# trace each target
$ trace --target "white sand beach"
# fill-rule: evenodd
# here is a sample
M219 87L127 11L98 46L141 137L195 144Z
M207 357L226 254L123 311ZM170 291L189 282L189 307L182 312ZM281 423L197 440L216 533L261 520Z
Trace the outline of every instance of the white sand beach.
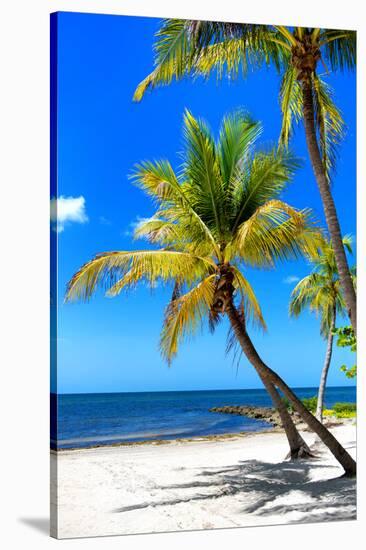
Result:
M61 538L221 528L302 522L355 519L356 515L356 480L341 478L342 469L321 443L316 445L317 459L291 462L284 460L287 450L286 438L282 432L268 432L212 440L176 441L160 444L148 444L67 451L52 453L51 460L53 468L57 459L58 485L58 530L54 525L53 534ZM354 457L356 450L356 426L350 423L333 429L333 433ZM314 441L314 435L303 431L303 436L309 444ZM57 495L53 487L52 506Z

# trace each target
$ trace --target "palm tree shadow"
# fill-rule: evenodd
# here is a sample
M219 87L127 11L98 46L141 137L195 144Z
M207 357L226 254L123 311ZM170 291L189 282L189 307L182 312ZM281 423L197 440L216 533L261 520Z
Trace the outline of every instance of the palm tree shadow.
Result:
M304 460L293 462L271 463L255 460L244 460L235 465L229 465L225 468L208 467L195 473L192 482L159 486L155 488L162 491L163 495L174 489L174 497L139 503L117 509L115 512L128 512L152 507L171 506L182 503L211 500L230 495L235 495L237 502L245 504L241 509L243 513L263 516L279 516L293 512L297 518L304 517L293 521L329 521L337 519L355 519L356 495L355 480L340 477L316 481L311 480L317 469L334 468L323 464L318 464L313 460ZM177 497L177 490L181 490Z
M356 498L355 481L341 477L312 481L310 475L318 468L332 468L332 466L316 465L310 461L274 464L252 461L248 468L248 464L239 465L237 474L226 480L236 488L236 492L240 493L244 496L251 493L258 494L254 502L241 508L244 513L251 513L263 516L279 515L288 514L292 512L300 513L305 516L311 514L311 520L324 521L334 519L342 511L342 519L350 519L355 517ZM292 501L290 497L297 493L298 497Z

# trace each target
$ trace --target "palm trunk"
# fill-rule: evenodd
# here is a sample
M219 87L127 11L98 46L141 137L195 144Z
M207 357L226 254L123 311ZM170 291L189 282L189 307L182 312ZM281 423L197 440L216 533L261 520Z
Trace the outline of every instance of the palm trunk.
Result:
M282 425L286 434L290 448L290 450L286 458L294 459L313 456L308 446L299 433L286 407L273 383L257 371L258 374L264 386L272 399L273 405L277 410L280 416ZM228 303L232 302L232 294L234 290L233 284L233 274L227 265L221 265L220 284L218 283L216 288L213 309L221 313L225 312ZM241 323L245 326L245 316L242 317L237 313Z
M226 310L232 327L244 353L262 379L272 383L280 389L293 405L294 409L296 410L312 431L316 433L322 441L328 448L345 470L345 476L356 476L356 462L340 444L327 428L313 416L282 379L271 369L264 363L258 354L248 334L232 301L227 304Z
M335 254L337 268L348 312L355 334L357 333L356 300L356 295L350 273L341 235L340 225L338 219L334 201L331 193L330 186L325 173L318 144L315 125L313 97L311 81L310 77L302 79L303 110L306 140L308 149L313 169L322 200L325 216Z
M272 400L274 407L278 410L281 420L290 448L287 458L295 459L315 456L311 452L308 446L298 431L287 409L274 385L265 378L259 375L264 385Z
M324 397L327 378L332 356L333 340L334 337L332 332L335 327L336 315L336 309L334 306L332 317L330 329L328 336L326 353L325 358L324 364L321 375L319 387L316 414L316 418L321 422L323 421L323 417Z

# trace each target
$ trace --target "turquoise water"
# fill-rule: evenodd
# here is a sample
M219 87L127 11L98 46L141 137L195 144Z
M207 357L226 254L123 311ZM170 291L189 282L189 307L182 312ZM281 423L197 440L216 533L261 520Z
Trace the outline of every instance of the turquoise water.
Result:
M268 428L268 423L240 416L208 412L211 407L230 405L245 405L272 406L269 397L265 390L218 390L214 391L193 391L91 394L51 394L51 447L59 449L90 447L96 445L106 445L115 443L162 439L188 438L196 436L215 435L248 431L258 431ZM330 407L336 402L356 402L356 387L332 387L327 389L325 399L326 407ZM316 388L295 388L295 392L300 398L316 395ZM55 411L57 406L58 423L55 422Z

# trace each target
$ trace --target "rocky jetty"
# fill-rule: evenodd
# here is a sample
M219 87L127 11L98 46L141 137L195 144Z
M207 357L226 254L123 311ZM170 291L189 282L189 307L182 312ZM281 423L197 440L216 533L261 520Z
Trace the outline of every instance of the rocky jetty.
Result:
M278 413L275 409L267 407L247 406L224 406L222 407L214 407L208 410L212 412L230 414L246 416L247 417L265 421L269 423L275 427L281 427L281 422L280 417ZM292 411L288 411L293 420L295 424L302 424L302 421L298 413Z

